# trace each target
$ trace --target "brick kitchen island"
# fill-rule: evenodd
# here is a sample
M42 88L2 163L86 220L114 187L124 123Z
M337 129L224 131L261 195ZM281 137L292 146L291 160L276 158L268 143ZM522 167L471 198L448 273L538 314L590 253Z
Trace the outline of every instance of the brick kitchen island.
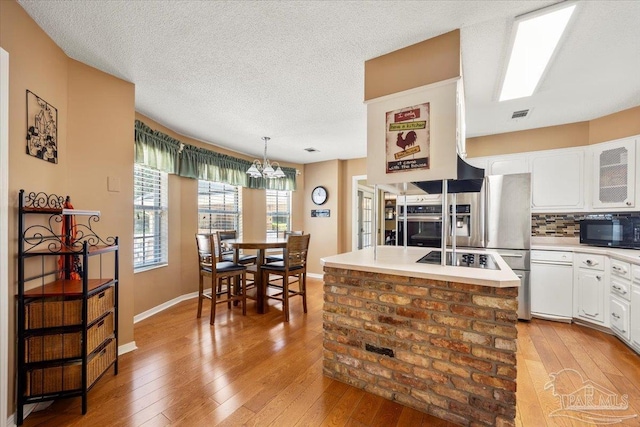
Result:
M330 377L445 420L465 426L515 426L517 292L520 281L497 254L489 251L501 269L495 270L422 264L415 262L432 249L380 246L375 261L372 248L324 258L324 374Z

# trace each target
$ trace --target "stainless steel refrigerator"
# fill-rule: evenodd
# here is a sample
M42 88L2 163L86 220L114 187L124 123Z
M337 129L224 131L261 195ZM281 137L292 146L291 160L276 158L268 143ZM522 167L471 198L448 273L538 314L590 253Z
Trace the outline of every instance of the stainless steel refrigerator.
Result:
M486 176L484 181L481 198L485 202L484 217L484 247L496 250L520 279L518 319L531 320L530 267L531 216L531 181L529 173L518 174Z
M451 227L456 227L456 247L486 248L496 250L520 279L518 319L531 320L530 267L531 212L531 185L529 173L519 174L485 176L480 192L467 192L449 196L449 204L451 205L452 197L456 197L456 216L449 215ZM451 246L451 231L446 245ZM448 213L452 212L451 206Z

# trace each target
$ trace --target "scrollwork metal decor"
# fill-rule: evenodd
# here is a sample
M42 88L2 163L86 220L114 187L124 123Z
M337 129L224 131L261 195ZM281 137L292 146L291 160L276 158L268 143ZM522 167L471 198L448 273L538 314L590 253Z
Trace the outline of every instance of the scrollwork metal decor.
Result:
M86 244L89 250L102 246L114 246L117 242L115 237L102 238L93 230L93 225L99 221L99 215L90 215L84 223L72 225L65 234L61 234L61 228L65 215L62 214L65 198L54 194L38 193L32 192L25 195L22 208L41 210L45 212L52 211L52 215L48 219L45 224L38 224L27 227L22 235L25 253L41 250L47 250L53 253L71 252L82 253Z
M65 197L54 194L49 194L42 192L31 192L25 195L23 208L43 209L63 209Z

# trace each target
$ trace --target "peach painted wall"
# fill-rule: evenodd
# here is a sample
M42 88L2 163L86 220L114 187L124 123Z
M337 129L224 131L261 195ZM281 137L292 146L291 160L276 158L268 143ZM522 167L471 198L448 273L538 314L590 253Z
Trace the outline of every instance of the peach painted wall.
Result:
M311 235L310 248L308 256L308 269L310 273L322 274L323 269L320 262L320 258L338 253L339 243L339 205L342 199L341 195L345 188L340 181L340 160L335 160L307 164L304 167L305 183L303 208L304 232ZM311 201L311 193L315 187L321 185L327 188L328 194L327 202L319 207ZM330 209L330 217L326 218L311 217L311 209Z
M133 235L133 131L135 92L135 85L68 58L68 154L68 173L67 194L71 195L75 208L101 210L101 219L94 227L100 236L119 236L119 345L133 342L133 307L134 283L132 259ZM107 188L108 176L120 180L120 192L110 192ZM113 257L103 258L105 276L113 267ZM98 272L89 270L90 276Z
M133 85L71 60L35 23L15 1L0 1L0 44L10 55L9 124L9 205L12 210L9 220L9 230L17 230L17 199L19 190L53 193L63 196L70 195L77 208L102 210L103 217L97 228L101 232L115 235L132 236L132 224L130 220L123 222L122 217L132 218L119 198L132 200L131 190L126 190L113 198L106 194L106 174L123 176L122 186L130 187L130 169L133 157L132 149L134 100L134 89ZM27 88L56 108L58 113L58 165L26 155L26 92ZM8 413L15 412L15 395L13 383L15 379L14 316L14 305L10 303L9 378ZM17 233L9 245L9 294L1 297L13 300L17 290ZM133 321L131 311L126 302L120 312L120 345L133 341ZM121 259L121 294L126 298L133 290L131 262ZM131 259L131 249L125 247L121 256Z
M589 144L596 144L602 142L618 139L634 135L640 135L640 106L632 108L589 121Z
M9 195L9 254L1 255L9 257L9 293L0 297L9 299L9 319L8 360L9 374L8 396L2 397L8 400L8 414L15 412L15 345L15 304L13 304L17 290L17 220L18 193L20 189L66 194L68 181L67 174L69 166L67 135L67 87L68 65L67 57L30 18L18 4L12 1L0 1L0 46L9 53ZM58 109L58 165L26 155L26 92L27 88Z
M441 35L366 61L365 66L364 99L369 100L410 89L427 85L461 76L460 55L460 29L455 30Z

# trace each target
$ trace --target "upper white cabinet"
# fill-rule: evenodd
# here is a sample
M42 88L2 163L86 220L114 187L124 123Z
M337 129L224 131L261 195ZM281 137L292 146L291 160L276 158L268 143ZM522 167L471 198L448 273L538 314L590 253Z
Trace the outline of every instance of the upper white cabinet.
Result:
M536 212L579 211L584 209L585 178L584 173L584 151L580 149L571 149L567 150L552 150L544 152L532 153L531 158L532 206L532 211Z
M629 138L591 146L593 163L593 180L592 203L593 208L598 209L625 208L634 208L636 202L635 198L636 184L636 162L635 139Z
M475 166L485 168L485 175L498 175L531 172L532 192L532 212L550 213L557 212L580 212L597 210L604 211L609 210L614 211L635 210L640 204L640 174L637 170L640 165L640 147L635 146L640 140L640 135L627 138L593 145L562 149L538 151L505 155L468 158L467 162Z
M504 175L530 172L528 154L519 154L515 155L501 157L491 158L488 161L487 168L489 172L484 174L489 175Z

